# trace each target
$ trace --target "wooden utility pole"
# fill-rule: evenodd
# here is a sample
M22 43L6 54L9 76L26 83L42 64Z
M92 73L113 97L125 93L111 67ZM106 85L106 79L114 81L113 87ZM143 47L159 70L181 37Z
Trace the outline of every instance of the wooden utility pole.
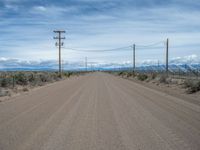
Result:
M66 32L63 30L56 30L53 32L58 34L58 36L53 38L59 41L57 43L56 41L56 46L58 46L59 50L59 76L62 77L62 73L61 62L61 49L64 44L62 41L62 39L65 39L65 37L62 37L61 34Z
M160 61L158 59L157 66L159 70L160 65Z
M62 72L64 72L64 68L65 70L64 65L65 63L63 59L62 61Z
M169 69L168 70L169 67L168 63L169 61L169 39L167 39L166 46L166 74L168 77Z
M85 67L87 73L87 57L85 57Z
M90 64L91 68L91 72L93 72L93 67L92 63Z
M135 58L135 52L136 46L137 45L133 44L133 74L135 71L135 60L136 56Z

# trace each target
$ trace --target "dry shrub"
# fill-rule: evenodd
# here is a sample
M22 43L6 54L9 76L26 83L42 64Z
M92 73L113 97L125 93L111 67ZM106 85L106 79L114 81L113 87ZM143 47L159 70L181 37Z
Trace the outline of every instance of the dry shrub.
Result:
M166 75L162 75L159 80L160 83L164 83L167 84L167 76Z
M128 78L134 75L133 74L132 72L128 72L127 75Z
M123 76L124 72L123 73L122 71L118 73L119 76Z
M25 87L21 90L24 92L30 91L29 90L29 89Z
M138 74L137 78L139 79L137 80L144 81L149 78L148 77L146 74Z
M185 88L187 88L187 93L190 94L195 93L199 91L200 91L200 81L196 80L185 80L184 85Z
M156 73L152 73L151 75L151 79L154 80L157 76L157 74Z
M1 87L9 87L12 83L10 79L9 78L6 78L2 79L0 83Z
M7 90L3 90L5 89L0 88L0 97L6 96L10 96L11 95L9 91Z
M20 72L15 75L15 80L17 84L22 85L27 85L28 83L28 76L24 73Z

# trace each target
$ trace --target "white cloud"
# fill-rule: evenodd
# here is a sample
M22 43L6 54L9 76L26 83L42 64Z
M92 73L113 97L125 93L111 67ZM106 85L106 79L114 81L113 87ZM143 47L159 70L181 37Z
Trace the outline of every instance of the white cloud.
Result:
M198 55L194 54L192 55L181 57L172 58L170 62L172 64L200 64L200 57Z
M34 6L30 11L31 14L39 14L45 16L43 17L47 17L45 19L54 17L58 19L59 18L63 15L67 13L70 13L78 11L78 8L77 7L69 6L56 6L53 5L45 7L43 6Z
M6 4L5 7L7 9L9 9L17 11L19 8L19 6L17 5Z
M10 59L8 58L6 58L2 57L1 56L0 61L6 61Z
M36 11L42 11L42 12L47 10L46 7L42 6L36 6L32 8Z

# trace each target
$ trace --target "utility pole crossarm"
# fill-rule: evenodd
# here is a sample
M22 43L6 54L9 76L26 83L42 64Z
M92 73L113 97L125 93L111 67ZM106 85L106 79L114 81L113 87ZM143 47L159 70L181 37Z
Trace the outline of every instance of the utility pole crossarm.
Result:
M54 37L54 39L65 39L65 37Z
M52 32L57 33L66 33L66 31L64 30L55 30Z

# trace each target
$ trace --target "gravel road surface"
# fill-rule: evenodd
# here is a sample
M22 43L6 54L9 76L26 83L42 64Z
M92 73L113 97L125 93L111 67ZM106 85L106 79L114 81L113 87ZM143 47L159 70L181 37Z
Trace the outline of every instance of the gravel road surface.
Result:
M0 150L200 150L200 106L143 86L139 84L111 75L103 73L94 73L83 76L71 78L64 81L58 82L50 85L10 99L9 101L0 102Z

